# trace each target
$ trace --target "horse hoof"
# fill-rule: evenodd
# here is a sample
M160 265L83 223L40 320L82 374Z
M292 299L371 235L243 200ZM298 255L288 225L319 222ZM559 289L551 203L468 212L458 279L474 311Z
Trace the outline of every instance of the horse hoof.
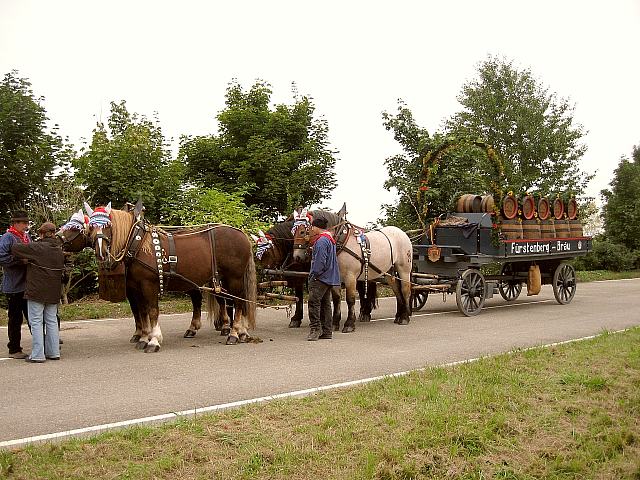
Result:
M226 336L230 334L230 328L228 327L226 327L222 329L220 335L222 336Z
M301 325L301 320L292 318L290 321L288 328L299 328Z
M350 333L355 331L355 326L349 326L345 325L342 330L342 333Z
M361 314L359 317L359 321L362 322L370 322L371 320L371 315L369 314Z
M185 332L183 338L191 338L195 337L197 332L193 330L189 329Z
M337 331L336 332L340 331L340 325L338 324L334 324L333 327L333 331Z
M229 345L233 345L237 344L239 340L238 337L229 335L226 341L226 344Z
M136 344L135 348L139 350L141 350L145 349L148 344L148 342L144 341L138 341Z
M251 339L251 338L248 334L244 333L241 333L239 337L239 342L242 343L248 343Z
M160 349L160 345L152 345L148 344L144 349L144 353L155 353L159 351Z
M401 318L397 323L397 324L402 325L408 325L409 323L409 319L407 318Z
M394 320L395 325L396 324L399 324L400 321L398 317L397 316Z
M139 335L133 335L130 340L130 343L136 343L140 341L141 336Z

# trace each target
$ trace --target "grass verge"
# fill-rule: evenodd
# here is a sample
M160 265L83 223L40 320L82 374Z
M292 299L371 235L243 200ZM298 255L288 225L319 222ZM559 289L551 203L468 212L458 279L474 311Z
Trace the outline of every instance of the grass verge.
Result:
M0 452L0 476L18 480L35 478L246 479L414 479L431 478L454 479L640 479L640 328L628 332L602 335L588 341L497 356L450 368L434 368L399 378L390 378L357 388L323 393L312 397L263 404L154 427L131 428L94 437Z

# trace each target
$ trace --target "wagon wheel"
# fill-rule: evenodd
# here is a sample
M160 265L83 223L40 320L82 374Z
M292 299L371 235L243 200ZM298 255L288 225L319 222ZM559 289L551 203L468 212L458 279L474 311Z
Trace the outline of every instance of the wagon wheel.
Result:
M478 270L472 269L467 269L462 274L456 286L456 301L460 312L467 316L473 316L479 314L485 302L485 280L483 276Z
M411 295L411 303L412 311L418 311L422 309L425 305L427 301L428 297L428 291L413 291Z
M576 276L574 267L567 263L561 263L555 270L553 277L553 290L555 298L559 304L567 304L571 302L576 292Z
M507 302L510 302L516 300L520 294L522 290L522 284L520 281L510 280L506 280L504 281L500 281L498 288L501 295ZM513 266L511 263L507 263L502 266L500 275L513 275Z

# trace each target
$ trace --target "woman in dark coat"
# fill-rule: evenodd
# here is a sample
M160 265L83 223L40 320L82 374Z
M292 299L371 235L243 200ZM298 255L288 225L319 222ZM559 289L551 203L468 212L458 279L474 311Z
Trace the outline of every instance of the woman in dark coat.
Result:
M61 246L55 236L56 226L50 222L46 222L39 228L40 241L27 244L15 244L11 251L14 256L24 259L28 262L26 287L24 296L27 300L29 316L32 333L32 351L27 361L34 363L42 363L47 359L56 360L60 359L59 334L56 314L61 291L62 277L64 266L64 257Z

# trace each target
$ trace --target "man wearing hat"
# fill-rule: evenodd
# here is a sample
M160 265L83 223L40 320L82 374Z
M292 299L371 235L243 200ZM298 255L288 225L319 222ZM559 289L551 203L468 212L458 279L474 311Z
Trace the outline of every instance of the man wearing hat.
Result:
M12 246L16 244L29 245L31 241L27 231L30 222L26 211L18 210L13 212L11 219L11 226L0 238L0 264L3 270L1 290L6 294L8 301L8 335L9 341L7 345L9 350L9 357L19 359L26 358L26 354L22 352L21 341L21 329L24 317L28 322L27 311L27 303L24 297L27 269L26 263L10 254Z
M57 308L60 296L64 266L64 257L61 246L55 237L56 227L52 222L44 222L38 231L41 240L27 244L13 244L11 251L14 256L27 260L27 278L24 296L27 300L29 318L32 334L32 349L27 361L34 363L42 363L47 359L56 360L60 358L59 335L57 316Z
M333 287L341 285L336 249L336 243L331 233L327 230L328 222L325 217L318 217L313 220L311 234L313 241L312 259L308 284L309 294L308 305L310 324L310 331L307 340L314 341L321 339L331 339L332 333L331 291Z

